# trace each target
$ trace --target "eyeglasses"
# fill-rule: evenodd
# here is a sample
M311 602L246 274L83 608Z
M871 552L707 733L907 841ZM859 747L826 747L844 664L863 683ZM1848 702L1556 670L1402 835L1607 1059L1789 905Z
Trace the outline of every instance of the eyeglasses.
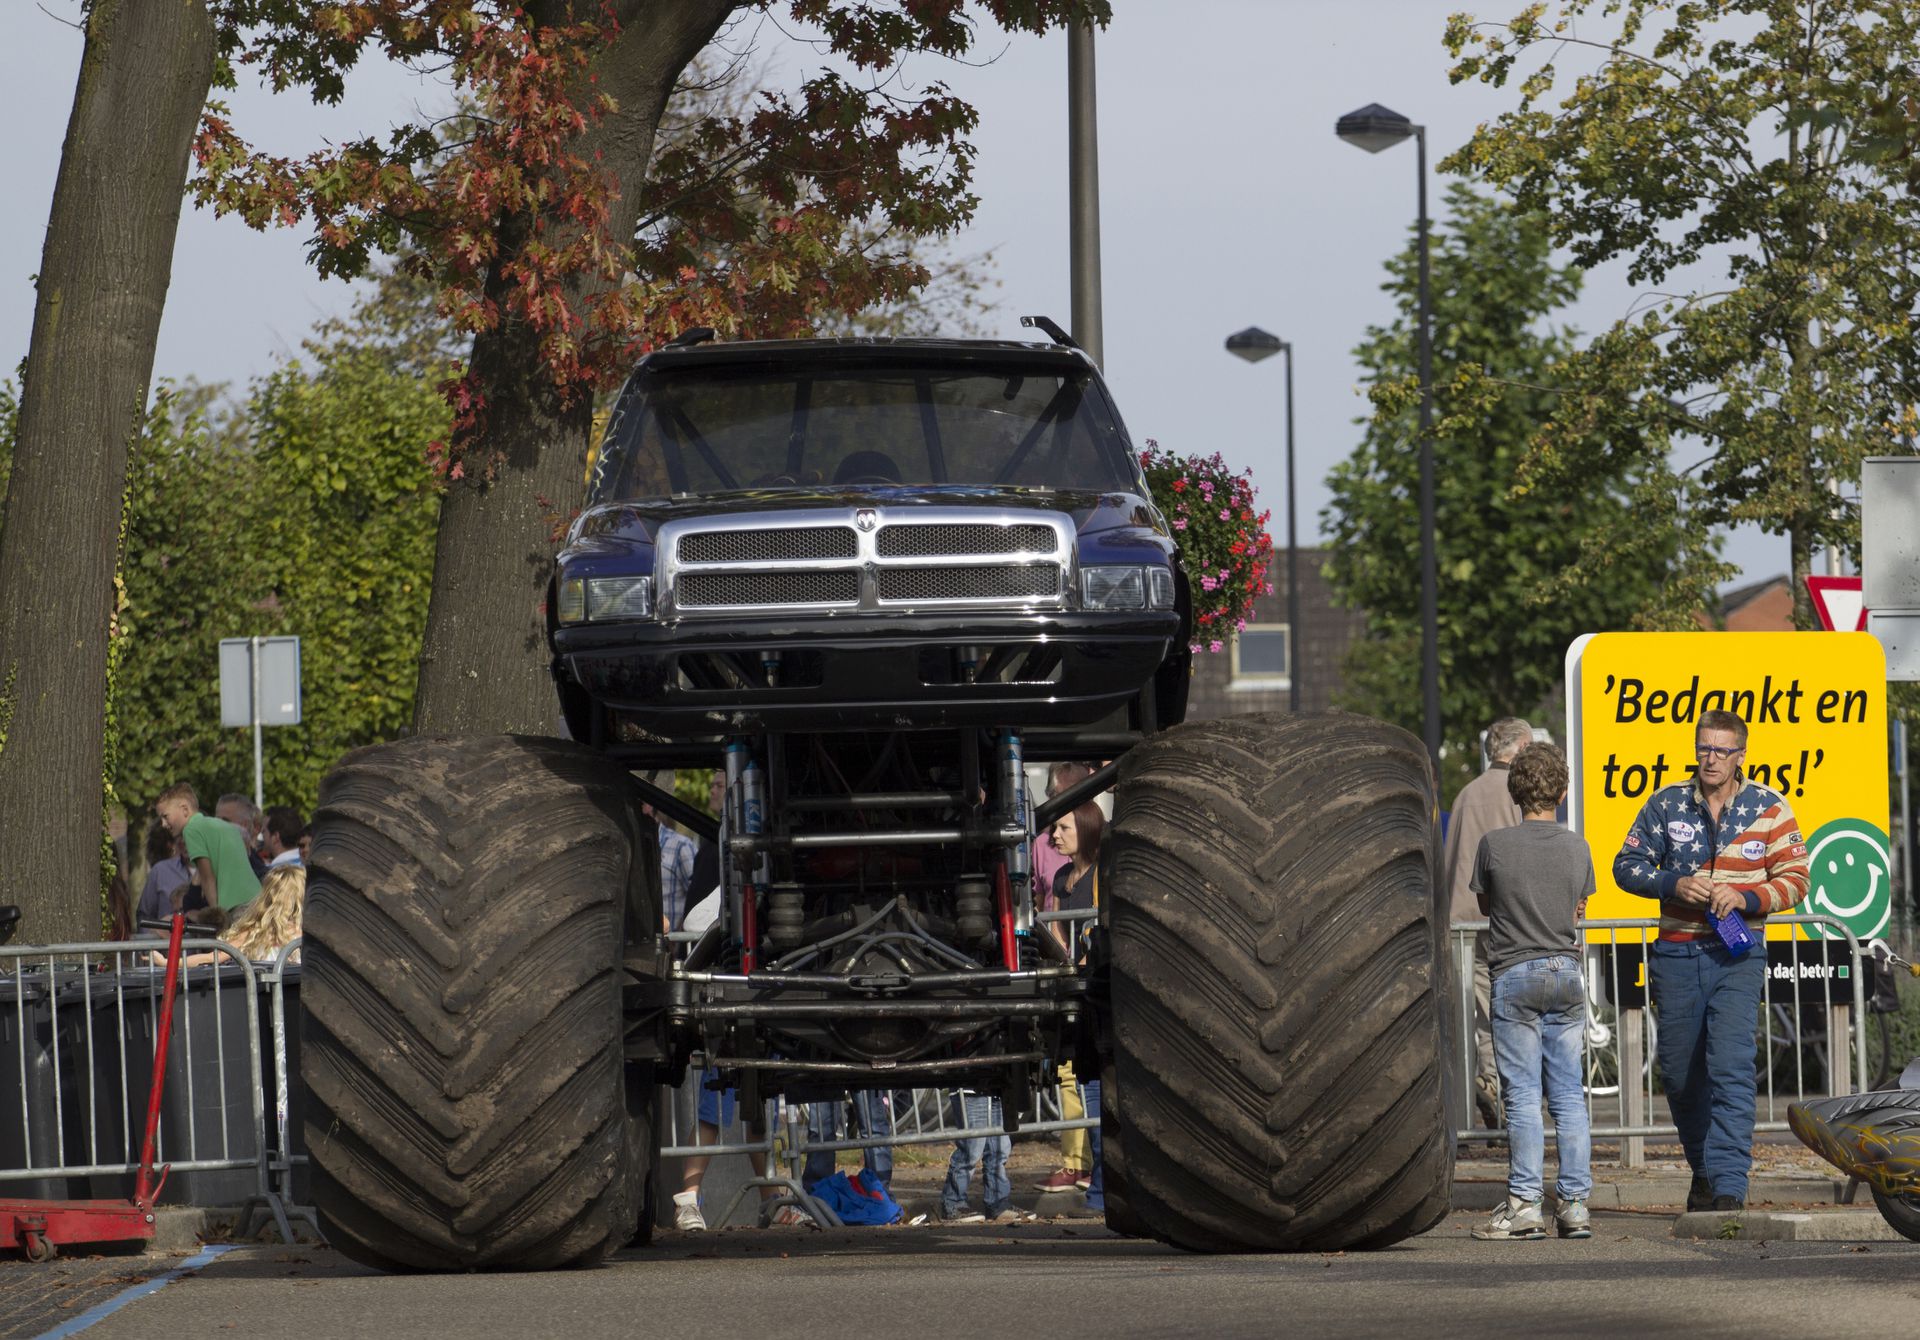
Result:
M1696 756L1702 759L1722 759L1729 758L1744 751L1744 746L1734 747L1722 747L1702 744L1696 746Z

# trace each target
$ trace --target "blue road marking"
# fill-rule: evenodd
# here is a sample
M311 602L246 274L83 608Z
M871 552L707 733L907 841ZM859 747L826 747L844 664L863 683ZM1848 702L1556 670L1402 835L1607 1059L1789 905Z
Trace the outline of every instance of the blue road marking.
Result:
M225 1245L208 1247L173 1269L127 1289L103 1303L40 1335L36 1340L64 1340L81 1332L111 1315L132 1302L156 1292L183 1275L206 1265L235 1248Z

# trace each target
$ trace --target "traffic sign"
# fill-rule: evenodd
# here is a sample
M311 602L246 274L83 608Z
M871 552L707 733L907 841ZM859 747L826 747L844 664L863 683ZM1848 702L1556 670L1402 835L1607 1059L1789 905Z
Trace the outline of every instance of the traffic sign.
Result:
M1805 579L1816 615L1825 630L1846 632L1865 631L1867 627L1867 612L1864 600L1863 579L1859 576L1808 575Z
M254 747L254 797L256 808L263 807L263 726L301 724L300 638L296 636L220 639L218 653L222 727L252 727Z

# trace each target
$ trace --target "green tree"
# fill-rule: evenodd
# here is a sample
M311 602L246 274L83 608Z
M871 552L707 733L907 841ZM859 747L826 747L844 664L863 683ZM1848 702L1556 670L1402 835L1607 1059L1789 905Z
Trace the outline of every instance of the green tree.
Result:
M1889 150L1888 119L1904 124L1920 100L1920 10L1900 0L1564 0L1530 5L1506 25L1454 16L1447 31L1454 81L1519 82L1518 108L1491 120L1441 166L1487 178L1545 217L1552 239L1586 267L1621 258L1643 301L1559 370L1558 396L1536 435L1527 473L1537 481L1575 490L1607 471L1610 445L1621 433L1654 428L1699 445L1702 460L1671 488L1696 495L1698 524L1753 523L1788 538L1797 623L1813 626L1803 580L1816 547L1858 548L1858 507L1841 497L1865 453L1899 451L1915 398L1914 304L1920 291L1920 202L1903 149Z
M1594 444L1611 466L1584 479L1579 490L1528 487L1521 472L1535 425L1555 404L1545 386L1576 349L1573 331L1549 322L1580 291L1580 272L1554 262L1542 220L1458 183L1448 191L1448 220L1432 237L1436 404L1436 525L1439 561L1441 693L1448 797L1477 771L1477 732L1497 716L1535 712L1556 692L1568 642L1580 633L1628 626L1679 590L1681 609L1698 609L1717 570L1708 553L1671 528L1643 523L1641 492L1658 484L1657 454L1641 442ZM1329 475L1332 501L1321 518L1331 540L1326 575L1342 603L1367 612L1368 632L1349 654L1345 705L1418 730L1421 706L1417 503L1416 252L1410 247L1387 265L1399 316L1390 326L1371 328L1357 350L1376 410L1357 449Z
M218 410L216 389L191 388L163 397L136 458L130 499L115 715L121 731L116 791L136 817L172 780L191 780L207 799L225 790L252 791L251 731L219 727L216 647L220 637L294 635L302 638L303 722L267 731L264 776L268 802L312 806L320 776L347 749L398 735L409 721L429 592L439 489L425 458L425 446L446 431L447 412L430 365L411 366L412 332L378 301L307 346L305 361L288 363L258 383L243 409ZM399 342L383 343L380 332L398 328Z
M257 471L238 412L224 401L225 387L190 383L160 388L130 464L111 701L118 742L113 788L135 835L143 831L149 807L162 789L181 779L194 783L208 807L223 790L251 790L251 742L218 727L217 640L272 631L258 607L265 593L245 548L256 501Z

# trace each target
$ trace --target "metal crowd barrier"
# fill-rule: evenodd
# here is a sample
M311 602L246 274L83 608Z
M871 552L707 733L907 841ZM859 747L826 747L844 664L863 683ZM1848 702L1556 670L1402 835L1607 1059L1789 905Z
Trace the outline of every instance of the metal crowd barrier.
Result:
M163 986L163 969L150 963L156 940L0 947L0 1193L30 1199L116 1199L131 1193L156 1062L154 1029ZM229 959L183 967L168 1054L154 1163L170 1166L160 1202L241 1207L247 1223L264 1210L291 1241L284 1205L272 1179L266 1140L263 1073L285 1067L280 1047L262 1051L259 972L240 952L218 940L188 940L187 956L224 949Z
M1756 1031L1756 1132L1786 1132L1785 1106L1805 1099L1867 1090L1871 1086L1867 1043L1869 954L1846 924L1828 915L1771 916L1767 924L1823 928L1826 938L1789 941L1796 947L1792 964L1769 964ZM1581 920L1579 930L1605 932L1605 942L1583 944L1586 1009L1580 1066L1593 1139L1619 1140L1622 1164L1642 1166L1647 1138L1677 1140L1677 1127L1656 1121L1661 1090L1656 1062L1658 1022L1646 977L1648 947L1657 940L1659 920L1651 918ZM1500 1130L1477 1124L1472 1081L1478 1070L1474 986L1475 937L1487 931L1488 921L1455 922L1451 929L1461 1085L1464 1108L1456 1138L1462 1142L1485 1142L1504 1137ZM1841 977L1850 979L1850 1000L1830 1002L1829 983ZM1805 983L1818 984L1819 1002L1806 1000ZM1783 973L1788 986L1775 985Z

